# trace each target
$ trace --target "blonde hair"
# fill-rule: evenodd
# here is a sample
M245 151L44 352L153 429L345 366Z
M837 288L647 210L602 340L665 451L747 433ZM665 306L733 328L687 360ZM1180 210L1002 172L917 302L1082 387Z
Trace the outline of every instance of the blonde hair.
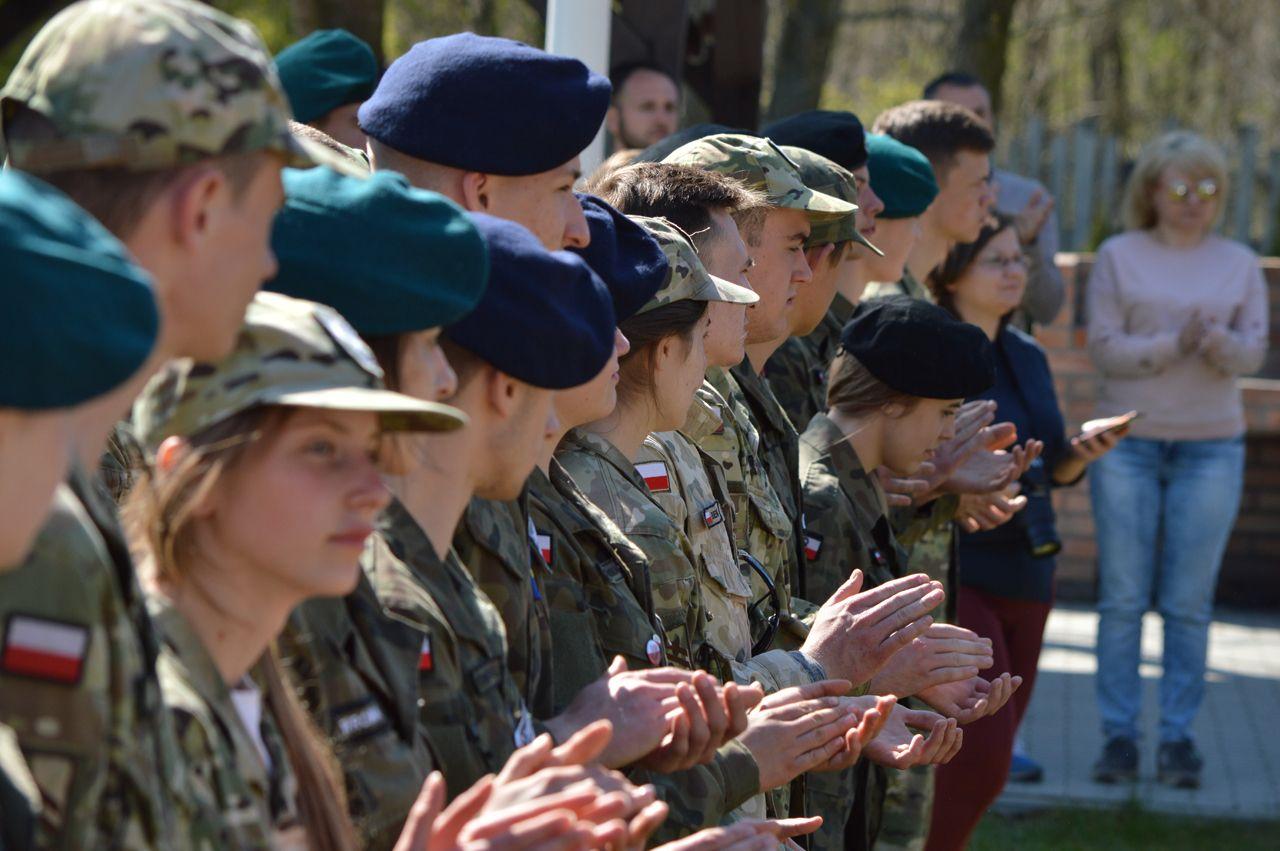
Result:
M1222 151L1214 144L1197 134L1187 131L1174 131L1157 138L1143 149L1126 184L1122 206L1124 227L1133 230L1147 230L1156 226L1158 218L1153 198L1165 168L1176 167L1185 171L1189 176L1214 179L1219 187L1216 197L1218 203L1217 214L1221 216L1225 206L1223 200L1227 187L1227 164Z
M149 467L128 496L124 509L131 550L145 554L157 578L170 581L181 580L189 568L194 550L193 536L197 507L230 469L243 460L245 451L256 441L273 439L283 429L291 409L258 406L231 417L189 438L189 451L175 469L159 476ZM252 669L265 691L265 702L281 733L288 762L297 779L299 812L311 848L323 851L354 851L360 844L348 814L346 795L335 760L323 736L284 679L275 649L269 647Z

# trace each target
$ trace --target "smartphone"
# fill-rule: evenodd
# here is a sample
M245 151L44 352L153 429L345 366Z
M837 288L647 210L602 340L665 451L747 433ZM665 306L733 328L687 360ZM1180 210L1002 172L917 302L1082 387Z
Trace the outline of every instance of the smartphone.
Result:
M1143 416L1141 411L1131 411L1120 415L1088 421L1082 425L1081 432L1078 436L1083 439L1091 438L1104 433L1123 433L1127 431L1131 423Z

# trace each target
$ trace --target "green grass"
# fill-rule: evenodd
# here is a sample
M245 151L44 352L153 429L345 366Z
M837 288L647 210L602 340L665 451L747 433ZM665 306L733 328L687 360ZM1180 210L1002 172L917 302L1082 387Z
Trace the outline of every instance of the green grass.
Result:
M1280 821L1245 821L1191 818L1147 811L1135 803L1114 810L1057 809L1025 814L989 814L979 826L970 846L970 851L1024 851L1086 849L1117 851L1124 849L1160 849L1164 851L1200 851L1204 849L1230 848L1234 851L1280 848Z

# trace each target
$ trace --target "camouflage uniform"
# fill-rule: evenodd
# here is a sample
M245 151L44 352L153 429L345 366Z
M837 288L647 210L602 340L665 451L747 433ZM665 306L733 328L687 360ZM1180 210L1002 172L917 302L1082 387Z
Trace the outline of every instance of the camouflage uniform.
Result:
M551 715L553 682L549 614L542 590L547 574L546 565L535 551L527 503L527 493L523 493L517 501L503 502L472 498L453 536L454 551L501 615L507 634L508 661L513 678L534 715L545 718Z
M148 848L203 844L208 826L188 798L171 721L162 710L155 667L158 648L111 505L80 475L58 499L33 552L22 567L0 579L0 622L5 623L4 654L0 672L0 720L14 729L43 798L37 842L41 847ZM0 93L5 116L22 106L36 113L50 132L37 140L6 139L11 166L40 176L70 169L113 167L143 172L203 161L216 156L264 150L278 151L303 167L328 158L320 147L295 141L288 132L289 108L264 45L251 26L193 0L89 0L62 10L32 40ZM20 659L24 640L33 650L53 636L63 652L58 668L35 671Z
M270 704L261 693L260 741L270 759L269 769L235 703L228 687L197 633L173 605L160 596L148 594L148 605L165 645L157 666L166 706L175 723L180 748L189 767L192 789L203 805L221 813L223 828L218 847L245 849L268 849L280 847L305 847L306 833L299 816L297 784ZM258 691L250 676L242 686Z
M506 639L501 617L452 551L440 559L423 531L401 503L393 502L380 519L378 531L362 555L362 566L386 615L412 628L419 649L416 661L405 660L418 682L418 722L436 767L444 773L450 798L456 797L487 773L499 771L514 749L533 740L532 721L506 661Z
M195 841L209 825L196 826L198 812L189 797L171 718L164 712L155 668L158 646L110 500L81 472L57 492L50 515L23 565L0 577L0 622L4 622L4 648L0 671L0 721L14 730L43 799L36 841L40 847L88 848L93 847L136 848L177 847ZM55 665L43 651L61 654Z
M557 711L565 707L581 689L604 674L613 655L623 655L632 671L665 664L661 624L653 613L647 556L581 492L557 460L552 459L548 476L536 469L529 482L530 509L541 547L551 571L544 591L551 611L553 645L557 674ZM661 775L634 766L628 773L634 783L652 783L671 810L653 842L667 841L722 822L730 812L759 791L758 768L749 751L737 741L725 743L710 763L679 772Z
M33 847L35 819L40 807L40 793L27 765L13 731L0 724L0 848L12 851L24 851Z
M392 849L433 762L418 727L418 688L416 670L421 651L421 639L411 627L384 614L367 577L362 572L355 590L344 599L316 598L296 608L277 644L281 658L303 704L328 741L344 775L349 810L365 849Z
M613 657L621 654L632 671L663 665L666 661L661 626L653 612L647 557L577 487L557 459L552 459L548 474L536 469L529 481L530 514L543 558L550 570L543 590L549 609L555 678L553 712L562 712L582 689L605 673Z
M800 440L800 463L804 470L805 515L809 517L808 544L809 574L816 583L834 590L856 567L865 573L870 588L911 572L907 556L893 535L881 487L873 474L863 468L854 448L827 415L817 415ZM855 792L852 814L843 840L862 847L922 847L932 807L933 774L930 766L904 772L878 767L862 760L844 792ZM833 847L825 830L814 847ZM835 808L847 797L838 796L825 804Z

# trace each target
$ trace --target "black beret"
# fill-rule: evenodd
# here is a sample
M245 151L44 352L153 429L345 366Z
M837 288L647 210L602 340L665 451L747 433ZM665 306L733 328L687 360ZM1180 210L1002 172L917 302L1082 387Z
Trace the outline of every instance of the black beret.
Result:
M264 289L332 306L365 338L418 331L453 323L475 307L488 279L487 248L471 219L460 207L439 194L411 187L403 176L393 172L377 172L364 179L343 176L325 167L303 170L285 169L283 180L286 199L273 224L272 247L280 265L276 276Z
M762 128L759 134L769 138L779 145L788 145L806 149L835 162L848 170L853 171L867 164L868 158L864 128L857 116L848 111L810 110L780 120Z
M542 173L570 161L585 149L600 129L611 98L610 83L577 59L550 54L517 41L462 33L419 42L389 67L369 100L358 110L359 124L366 134L400 152L421 160L469 171L514 176Z
M6 308L0 315L0 359L6 366L0 379L0 408L39 410L75 406L112 390L139 370L153 351L160 320L149 276L133 262L124 246L97 221L55 188L18 171L0 171L0 264L5 270L3 280Z
M611 292L616 320L620 322L633 316L665 285L669 272L669 265L661 246L642 226L629 218L598 197L587 194L576 193L591 231L588 247L568 249L583 258Z
M896 391L913 396L938 399L962 399L979 395L991 387L995 381L993 348L985 333L975 325L959 321L942 308L925 301L904 296L895 296L860 303L841 333L841 346L878 379Z
M680 130L644 149L632 162L662 162L671 153L686 144L709 136L722 134L757 135L748 131L714 123L702 123Z
M511 221L477 213L471 217L488 244L490 263L489 285L474 311L445 330L445 337L510 376L536 387L556 390L579 386L597 375L613 352L616 321L608 289L581 257L567 251L548 251L529 230Z

